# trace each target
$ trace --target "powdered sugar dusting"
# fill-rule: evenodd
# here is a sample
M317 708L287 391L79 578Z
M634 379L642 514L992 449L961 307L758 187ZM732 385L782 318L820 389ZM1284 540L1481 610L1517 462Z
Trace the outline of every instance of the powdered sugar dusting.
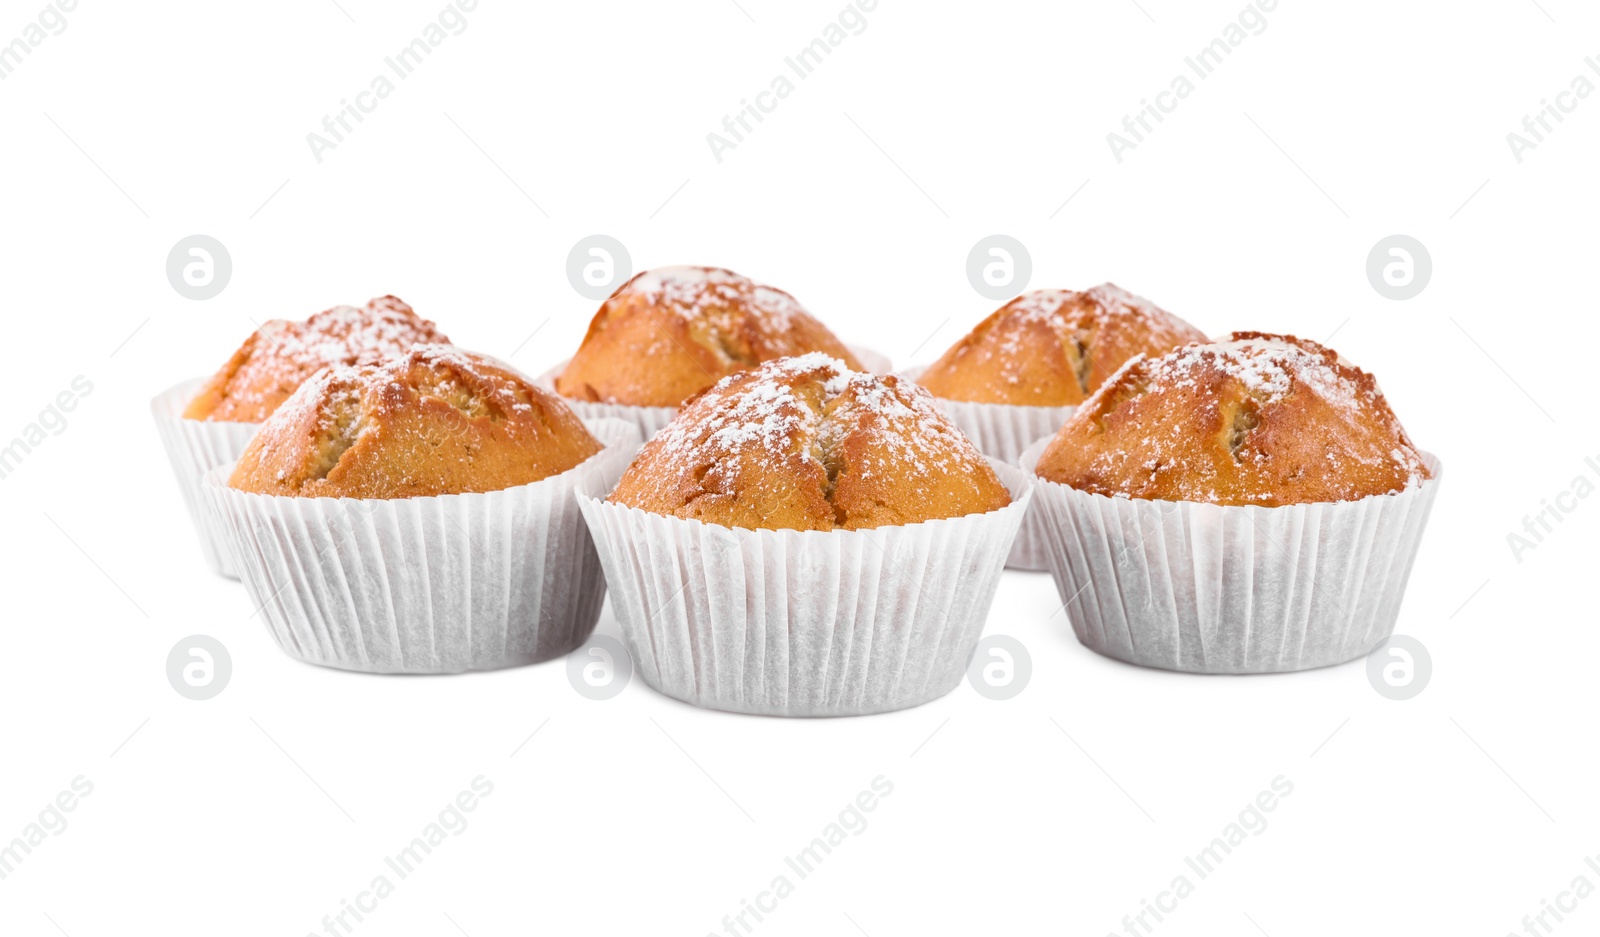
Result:
M1361 405L1363 394L1354 369L1339 366L1337 359L1320 346L1305 342L1290 342L1278 337L1254 335L1238 337L1232 340L1206 344L1191 344L1153 362L1146 377L1146 388L1153 390L1168 385L1179 388L1195 386L1202 377L1216 371L1238 380L1263 403L1275 401L1290 393L1297 383L1343 410L1354 411ZM1378 396L1375 389L1369 396Z
M192 418L249 422L261 422L305 380L326 366L374 363L405 352L415 343L449 343L449 339L432 322L417 316L410 306L392 295L371 299L363 308L339 305L314 315L302 322L272 319L259 328L196 398L195 405L205 404L206 413L188 413Z
M372 362L407 351L414 343L449 343L430 321L419 318L410 306L392 295L371 300L363 309L342 304L314 315L302 323L274 320L262 329L268 347L257 352L276 355L302 365L354 364Z
M766 362L757 368L725 377L692 401L649 444L636 464L701 468L700 474L719 469L738 476L743 484L789 484L783 467L798 462L819 467L831 482L850 449L849 471L863 480L877 473L901 479L910 497L932 497L978 465L988 469L976 447L955 428L926 389L905 380L852 371L845 362L820 351ZM653 473L653 495L668 499L683 477L667 468ZM761 496L746 489L744 495Z
M1158 358L1139 356L1129 361L1073 414L1040 461L1041 475L1111 496L1273 505L1303 500L1338 501L1413 488L1429 476L1427 466L1392 412L1373 378L1318 343L1290 337L1240 331L1219 342L1190 344Z
M1125 325L1153 331L1171 331L1182 322L1147 299L1131 293L1110 282L1079 292L1060 289L1046 289L1031 291L1018 297L1004 307L1004 318L1019 322L1042 322L1058 330L1102 327L1115 319Z
M1140 351L1158 353L1205 337L1203 333L1145 299L1108 283L1082 291L1043 289L1022 294L992 314L929 367L921 378L940 395L979 402L1043 405L1062 405L1078 402L1131 355Z
M328 366L303 383L262 427L241 459L232 484L249 490L309 496L393 497L489 490L527 483L569 467L599 448L597 443L559 398L491 359L447 345L418 345L378 363Z
M660 433L664 450L678 457L699 449L709 449L714 458L725 458L760 451L777 458L794 451L793 436L816 422L822 414L796 393L794 385L822 371L824 392L829 400L842 394L848 386L852 374L844 362L821 352L814 352L766 363L753 378L744 371L721 379L690 405L696 409L711 411L703 422L681 416ZM735 384L742 385L730 393Z
M638 295L647 299L652 305L692 321L703 317L710 308L745 305L757 314L781 321L804 311L796 299L786 292L757 283L732 271L720 268L689 266L670 266L643 271L618 290L612 301L627 295ZM786 322L774 322L774 328L787 328Z

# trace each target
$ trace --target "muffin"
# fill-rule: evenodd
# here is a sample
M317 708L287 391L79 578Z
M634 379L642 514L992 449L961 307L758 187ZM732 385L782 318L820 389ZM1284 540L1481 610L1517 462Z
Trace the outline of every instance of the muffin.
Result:
M1030 443L1057 430L1073 410L1129 359L1140 354L1159 355L1189 342L1206 340L1202 332L1144 299L1108 283L1085 291L1041 290L1023 294L997 310L914 378L936 396L958 426L976 441L983 453L1014 463ZM1041 571L1048 566L1035 513L1025 520L1008 563L1008 567Z
M534 663L565 654L586 640L598 617L605 591L603 574L573 494L580 482L614 484L639 441L635 427L619 421L581 422L558 397L490 358L442 345L424 345L383 363L326 368L307 381L269 417L236 466L223 466L205 475L205 492L225 520L247 591L284 652L306 662L365 672L445 673Z
M946 694L960 681L984 625L1005 558L1031 494L1031 481L1020 469L981 456L921 388L905 380L853 372L843 360L815 353L776 360L723 379L691 401L642 451L613 490L589 482L578 500L596 540L625 641L643 678L661 693L701 706L732 711L784 715L846 715L906 708Z
M977 403L1038 407L1058 407L1079 405L1125 362L1138 354L1159 355L1186 343L1206 340L1204 333L1146 300L1109 283L1080 292L1055 289L1024 293L990 315L922 372L917 380L938 398Z
M417 316L410 306L391 294L370 300L363 308L339 305L299 322L272 319L252 334L191 400L183 414L186 419L261 423L309 377L326 366L371 363L405 351L415 344L450 344L432 322Z
M490 359L443 345L416 345L407 353L380 363L325 369L308 381L273 416L247 447L229 481L232 488L259 494L298 497L390 499L491 491L537 482L570 469L599 452L602 447L561 399Z
M727 269L678 265L646 271L634 276L601 305L575 355L553 375L553 386L562 395L578 403L582 415L611 415L638 420L647 438L664 425L683 401L728 375L771 359L820 351L861 371L861 360L788 293L756 283Z
M228 549L225 525L207 511L199 480L206 472L239 458L261 422L306 379L324 366L377 361L388 355L403 353L415 342L444 343L449 340L430 322L419 317L402 300L389 296L373 299L363 308L337 306L297 323L272 319L255 332L211 378L184 381L152 400L152 411L208 565L221 576L239 577Z
M998 510L1012 501L1005 487L975 447L938 409L927 392L906 380L850 371L844 361L816 353L769 363L725 378L691 400L668 428L646 444L610 497L611 502L661 514L742 529L852 530L913 523Z
M1273 507L1289 504L1350 501L1407 490L1432 476L1423 458L1410 441L1373 378L1313 341L1254 332L1236 332L1225 342L1191 345L1160 358L1139 358L1118 372L1109 387L1075 412L1040 456L1036 470L1039 477L1097 494L1166 501Z
M1133 358L1084 403L1053 438L1030 446L1021 463L1038 477L1037 510L1044 521L1051 570L1080 642L1107 656L1154 667L1209 673L1304 670L1363 657L1392 633L1438 482L1439 462L1414 447L1373 378L1321 345L1290 336L1238 331L1222 342L1186 345L1159 358Z

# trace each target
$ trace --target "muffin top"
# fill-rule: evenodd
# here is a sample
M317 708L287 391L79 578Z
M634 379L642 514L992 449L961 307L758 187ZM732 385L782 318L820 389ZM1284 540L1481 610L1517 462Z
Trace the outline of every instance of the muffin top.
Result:
M771 359L819 351L859 369L861 365L830 331L803 309L791 295L721 268L678 266L641 272L621 287L599 308L581 345L555 383L561 395L580 400L618 404L674 407L727 375Z
M316 373L270 416L243 454L228 483L232 488L263 494L306 497L399 498L497 490L534 482L570 469L601 450L602 446L562 400L492 359L445 345L416 345L405 354L380 363L332 367Z
M1223 342L1188 345L1158 358L1138 357L1126 364L1072 415L1041 455L1035 470L1040 477L1097 494L1145 499L1264 506L1352 500L1401 491L1430 477L1430 472L1387 403L1374 378L1317 343L1289 336L1237 331Z
M771 361L723 379L685 404L671 423L646 444L611 495L610 501L657 513L731 527L811 530L858 529L905 524L995 510L1010 504L1009 492L973 444L952 424L925 390L908 381L852 371L844 362L819 352Z
M1080 292L1042 289L1023 294L990 315L921 374L917 381L938 397L971 402L1039 406L1067 406L1081 403L1126 361L1137 354L1159 355L1186 343L1206 340L1204 333L1146 300L1109 283Z
M207 382L183 412L184 418L215 421L262 422L312 374L326 366L371 363L403 352L415 343L449 344L449 339L429 321L417 316L408 304L391 295L372 299L362 308L340 305L316 314L303 322L270 320L259 328Z

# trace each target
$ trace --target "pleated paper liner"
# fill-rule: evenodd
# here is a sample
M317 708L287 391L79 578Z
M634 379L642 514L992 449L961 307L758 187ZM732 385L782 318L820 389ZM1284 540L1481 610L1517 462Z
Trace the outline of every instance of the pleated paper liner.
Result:
M1343 502L1301 504L1270 508L1106 497L1036 478L1035 512L1049 550L1051 571L1079 642L1103 655L1143 666L1200 673L1257 673L1307 670L1360 658L1392 634L1425 525L1439 485L1441 466L1436 456L1422 454L1434 477L1402 492ZM1025 451L1020 465L1030 476L1048 440L1040 440Z
M613 609L638 672L657 691L697 706L735 712L792 716L860 715L912 707L947 694L961 681L990 609L1006 556L1032 494L1030 477L1013 466L990 460L1014 499L1010 506L991 512L900 526L853 531L754 530L730 528L661 515L603 501L611 488L591 480L577 494L611 586Z
M201 491L201 479L209 470L237 461L261 424L185 419L181 414L207 379L195 378L182 382L151 400L152 415L172 467L207 565L216 574L237 579L239 575L229 544L225 520L215 513Z
M606 588L599 560L573 494L580 485L613 486L640 445L636 427L622 421L598 420L587 425L606 448L577 467L538 482L498 491L397 499L303 498L251 494L226 487L232 465L213 470L205 476L204 491L228 521L247 592L281 648L290 656L313 664L372 673L451 673L536 663L566 654L586 640L598 619Z
M1075 410L1074 406L1047 407L980 403L934 397L941 408L985 455L1016 465L1026 447L1038 440L1055 434ZM1047 547L1037 536L1038 525L1025 520L1006 563L1007 568L1034 571L1049 570ZM927 366L916 366L899 372L906 378L916 382Z
M642 440L647 441L668 424L678 411L676 407L639 406L593 402L562 396L563 400L583 419L620 419L631 422L640 430ZM874 373L887 374L891 367L890 358L877 352L855 346L847 346L862 364ZM568 367L569 357L536 378L538 385L555 392L555 379Z
M874 350L847 343L846 346L868 372L880 375L886 375L893 370L892 361L888 356Z
M583 420L615 419L621 420L635 426L642 441L647 441L668 424L677 412L677 407L641 406L594 402L562 396L562 400ZM545 389L556 392L555 379L566 368L569 358L539 376L535 382Z

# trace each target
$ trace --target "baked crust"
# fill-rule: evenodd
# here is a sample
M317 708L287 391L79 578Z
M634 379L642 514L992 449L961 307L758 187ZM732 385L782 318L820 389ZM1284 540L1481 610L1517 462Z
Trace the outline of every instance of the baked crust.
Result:
M852 371L844 362L821 353L774 360L724 379L686 403L671 423L646 444L610 497L611 501L648 511L730 527L811 530L857 529L906 524L996 510L1011 503L1009 492L975 446L952 424L925 389L892 375L884 377Z
M332 367L318 372L273 413L246 449L228 483L234 488L262 494L306 497L399 498L497 490L534 482L573 468L603 448L560 398L490 358L443 345L417 345L405 354L377 364Z
M249 337L215 375L211 377L183 412L186 419L256 423L262 422L308 378L323 367L374 362L406 351L412 344L449 344L449 340L432 322L417 316L409 305L391 294L370 300L363 308L341 305L316 314L302 322L270 320Z
M1041 455L1035 470L1040 477L1097 494L1145 499L1262 506L1345 501L1401 491L1432 475L1387 403L1374 378L1320 344L1286 335L1239 331L1214 344L1192 344L1156 358L1135 357L1075 412Z
M1025 293L994 312L931 364L917 379L937 397L971 402L1039 406L1079 405L1126 361L1138 354L1158 355L1186 343L1206 340L1204 333L1146 300L1108 283L1083 291L1041 290Z
M861 365L827 328L803 309L791 295L721 268L677 266L645 271L632 278L602 304L577 352L554 383L561 395L585 401L644 406L676 406L727 375L771 359L819 351L859 369Z

